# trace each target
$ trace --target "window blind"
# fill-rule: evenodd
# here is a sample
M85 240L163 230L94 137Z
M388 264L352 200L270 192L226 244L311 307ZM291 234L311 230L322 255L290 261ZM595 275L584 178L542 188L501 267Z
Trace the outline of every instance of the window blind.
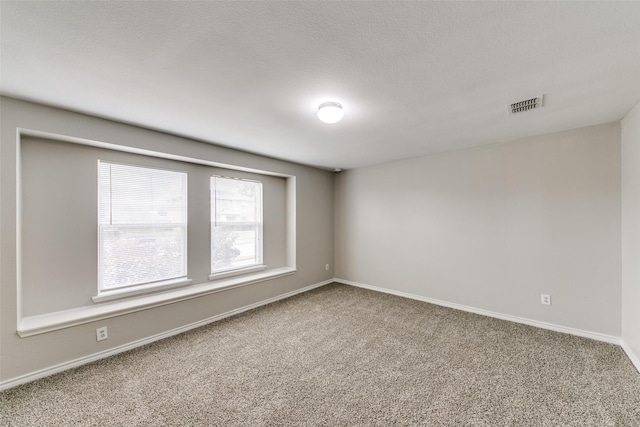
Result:
M99 285L101 290L108 290L162 281L186 276L187 220L187 173L112 163L99 161L98 217L99 231Z

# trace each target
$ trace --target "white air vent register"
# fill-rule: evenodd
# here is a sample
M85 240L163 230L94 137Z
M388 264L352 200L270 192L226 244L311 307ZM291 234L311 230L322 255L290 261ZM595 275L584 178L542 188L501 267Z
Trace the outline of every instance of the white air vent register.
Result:
M536 97L516 102L511 104L507 106L510 114L514 114L531 110L533 109L542 107L543 103L543 99L544 95L541 95Z

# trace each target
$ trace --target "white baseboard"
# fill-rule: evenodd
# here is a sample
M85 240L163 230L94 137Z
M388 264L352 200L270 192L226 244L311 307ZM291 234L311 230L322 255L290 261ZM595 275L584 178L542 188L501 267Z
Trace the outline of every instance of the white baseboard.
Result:
M318 288L334 282L340 283L407 298L455 309L555 331L620 345L640 373L640 359L620 337L582 330L489 311L412 294L341 279L335 278L312 285L214 316L177 328L120 346L46 368L14 378L0 382L0 391L4 390L89 363L191 330L237 314Z
M429 303L450 308L482 315L545 329L592 339L618 345L621 345L621 338L614 336L562 326L520 317L480 309L473 307L430 298L422 296L364 284L343 279L335 278L335 282L341 283L349 285L398 296Z
M621 346L632 363L638 371L640 374L640 357L634 353L624 340L621 340Z
M225 318L245 312L277 301L291 297L334 282L335 280L331 279L318 283L245 306L220 314L180 327L139 340L106 350L56 365L4 381L0 382L0 391L4 390L51 375L70 369L120 353L166 338L221 320Z

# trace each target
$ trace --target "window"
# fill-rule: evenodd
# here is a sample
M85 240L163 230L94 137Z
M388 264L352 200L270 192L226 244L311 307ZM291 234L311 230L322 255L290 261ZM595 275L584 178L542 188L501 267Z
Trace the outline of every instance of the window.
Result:
M173 283L178 279L186 279L187 269L187 173L111 163L99 161L98 193L99 263L98 268L100 292L149 284L160 285Z
M246 271L252 267L261 267L262 261L262 182L216 176L212 176L210 185L211 193L211 271L212 275L239 270Z

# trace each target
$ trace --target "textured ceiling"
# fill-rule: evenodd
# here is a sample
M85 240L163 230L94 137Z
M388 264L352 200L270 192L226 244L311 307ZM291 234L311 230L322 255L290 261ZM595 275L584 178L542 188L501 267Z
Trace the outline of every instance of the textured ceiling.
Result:
M640 2L119 2L1 2L1 94L48 104L283 159L326 168L351 168L618 120L640 99ZM344 104L345 120L335 125L322 124L315 116L317 104L331 100ZM545 107L522 114L508 116L506 104L545 93Z

